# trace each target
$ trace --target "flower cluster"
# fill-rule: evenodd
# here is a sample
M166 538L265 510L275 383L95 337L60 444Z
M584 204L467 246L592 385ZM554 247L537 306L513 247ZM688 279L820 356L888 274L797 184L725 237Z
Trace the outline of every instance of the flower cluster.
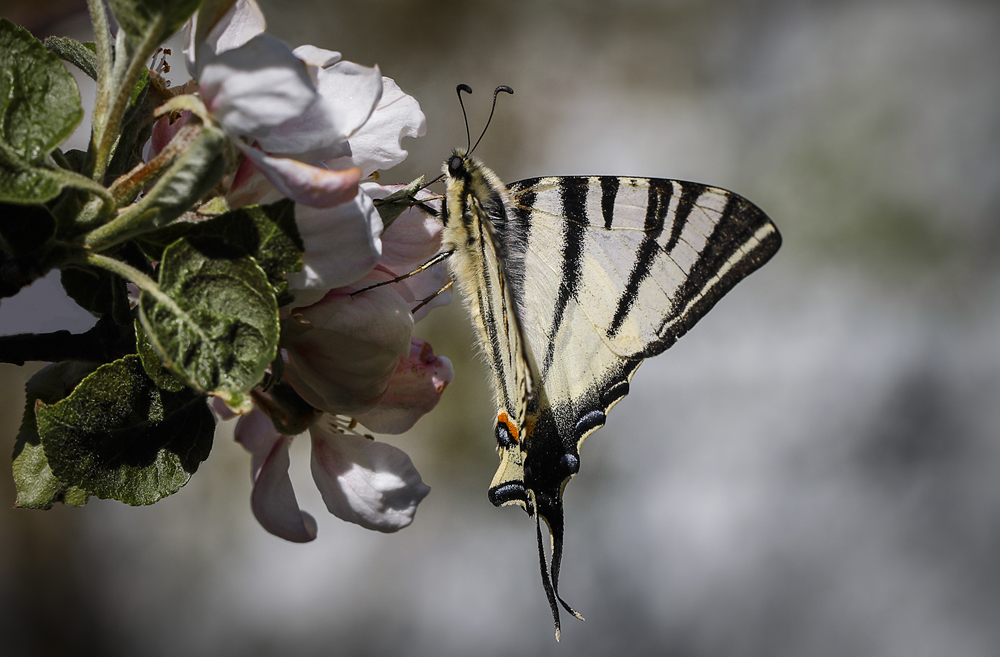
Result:
M252 510L266 530L295 542L314 539L317 523L298 507L288 472L289 444L297 435L310 434L313 477L331 513L365 527L388 532L407 526L428 490L406 454L366 434L404 432L435 405L453 377L451 364L414 335L414 325L434 307L450 301L443 266L422 267L440 249L441 226L418 210L438 202L415 181L400 187L381 187L378 174L407 157L401 141L425 134L425 119L417 102L377 69L345 61L339 53L311 46L291 48L267 33L264 17L255 0L92 0L93 44L56 36L42 41L7 19L0 19L0 232L0 300L55 270L70 298L98 319L89 332L0 336L0 363L48 362L25 386L27 401L12 459L18 507L48 509L55 504L84 505L91 496L145 506L183 488L211 451L220 417L239 415L235 439L252 454ZM66 141L86 115L69 63L96 82L87 150L67 149ZM184 57L192 80L172 89L160 73L169 71L158 44L184 28Z
M453 375L450 362L413 335L414 322L451 298L441 291L447 275L441 264L390 285L367 289L410 272L433 256L440 247L440 225L411 207L385 227L374 202L397 189L361 181L402 161L408 153L401 147L401 138L423 136L426 122L417 102L378 70L343 60L341 54L307 45L292 49L266 33L263 15L254 0L238 0L215 21L206 6L188 22L185 55L199 95L212 121L221 127L241 155L238 167L226 183L225 198L231 208L288 198L295 201L295 221L304 245L303 270L286 275L295 301L282 309L281 355L284 362L284 379L308 406L291 421L286 395L255 390L253 411L239 419L235 437L253 456L252 512L266 530L291 541L308 541L316 537L315 519L298 507L288 474L291 436L308 430L312 443L312 475L331 514L368 528L391 533L411 523L417 504L429 492L405 452L357 432L357 423L376 433L403 433L435 405ZM152 153L164 148L186 119L162 119L153 131ZM416 313L412 309L429 299Z

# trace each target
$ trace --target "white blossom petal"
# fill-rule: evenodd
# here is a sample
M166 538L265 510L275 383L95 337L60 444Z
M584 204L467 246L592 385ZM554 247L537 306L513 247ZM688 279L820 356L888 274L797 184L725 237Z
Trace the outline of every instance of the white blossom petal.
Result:
M369 120L379 103L383 92L382 78L378 66L370 68L348 61L340 61L320 71L317 87L320 94L326 102L327 111L342 138L350 137Z
M422 481L410 458L401 450L389 445L353 435L338 434L322 427L322 421L310 429L312 440L312 473L328 510L338 517L366 528L383 532L395 532L411 523L418 505L431 489Z
M297 158L312 163L339 157L351 151L345 140L368 120L380 98L381 92L380 74L377 68L364 67L351 62L341 61L326 69L309 67L311 75L316 76L317 97L312 104L281 125L275 127L266 134L258 134L257 138L262 149L273 153L296 154ZM307 160L299 155L308 151L316 160Z
M238 48L268 28L263 13L254 0L207 0L193 18L198 26L194 33L201 48L198 55L205 54L211 56ZM219 20L213 20L215 14L231 2L231 4Z
M306 44L293 49L293 54L304 62L312 66L319 68L329 67L342 59L341 53Z
M374 276L377 272L373 273L353 286L330 292L319 302L305 308L297 308L286 322L282 343L287 357L284 376L303 399L313 406L330 413L351 415L369 410L378 404L401 358L409 353L413 322L408 303L390 286L373 289L352 298L348 292L387 278ZM288 324L297 320L301 325Z
M320 208L328 208L346 203L357 195L361 171L356 168L339 171L316 167L288 158L273 156L237 140L236 144L261 172L283 195L305 205Z
M198 78L202 100L215 119L229 135L257 137L264 135L268 130L296 118L318 100L317 88L307 73L306 67L283 42L267 34L259 34L240 47L217 55L204 65Z
M379 405L370 411L354 416L358 421L373 432L388 434L400 434L406 432L423 416L436 406L444 389L454 379L454 371L449 359L434 354L430 344L418 338L412 338L409 357L401 360Z
M191 19L192 29L187 36L184 52L188 57L188 70L194 78L201 72L190 62L194 52L192 45L198 45L197 57L203 64L219 53L240 47L256 35L265 32L266 22L262 11L254 0L206 0L199 11ZM221 17L216 18L221 11Z
M304 270L286 275L292 290L315 288L327 290L343 286L362 278L378 264L382 249L379 235L382 229L381 219L371 199L362 193L349 202L330 208L318 208L297 204L295 210L296 225L305 247L303 255Z
M426 120L417 101L412 97L404 93L392 79L383 76L382 81L383 88L380 101L369 119L349 138L353 163L363 171L363 178L371 175L374 171L388 169L403 161L409 153L401 147L401 138L423 136L426 131Z
M300 510L288 474L289 461L288 450L292 439L279 434L266 414L256 408L249 414L241 418L235 430L235 437L252 455L252 474L254 485L251 497L251 506L254 516L266 531L292 542L307 542L315 539L317 532L316 520L309 514Z

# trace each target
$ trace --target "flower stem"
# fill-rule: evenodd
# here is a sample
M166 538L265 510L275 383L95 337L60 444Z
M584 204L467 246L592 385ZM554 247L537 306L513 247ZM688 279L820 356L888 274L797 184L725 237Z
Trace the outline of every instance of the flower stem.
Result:
M86 263L99 267L117 275L133 283L143 291L147 292L155 298L157 302L165 305L173 312L177 314L183 314L183 312L171 298L161 290L155 281L139 270L119 260L89 251L84 258Z
M135 85L146 66L146 61L159 45L159 36L167 20L166 14L161 14L149 27L142 41L131 56L131 60L121 80L114 80L114 85L117 89L117 94L101 125L95 119L95 129L92 146L94 150L94 167L92 178L98 182L102 181L110 160L110 153L118 137L120 123L128 107ZM118 48L117 57L123 56L122 48Z
M97 90L95 103L94 120L95 134L97 130L97 121L102 121L105 116L110 90L113 84L112 73L113 66L110 27L103 0L88 0L88 6L93 27L97 52Z
M0 336L0 362L21 365L30 361L56 362L74 360L96 363L104 363L113 361L135 351L134 333L114 323L110 316L105 316L97 322L93 328L82 334L72 334L66 330L40 334L31 333Z

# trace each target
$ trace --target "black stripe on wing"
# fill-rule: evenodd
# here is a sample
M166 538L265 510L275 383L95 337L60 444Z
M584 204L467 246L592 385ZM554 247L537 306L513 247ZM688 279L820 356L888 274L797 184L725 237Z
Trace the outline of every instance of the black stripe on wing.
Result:
M781 245L781 236L765 213L743 197L728 192L726 206L698 258L690 270L676 298L673 312L663 320L657 332L661 341L650 345L638 356L643 358L655 355L667 349L683 335L741 280L759 268L771 258ZM721 270L728 266L727 270L720 275Z
M567 177L559 179L559 190L562 207L562 215L573 220L564 222L564 231L562 247L561 281L550 325L545 354L541 370L543 380L552 363L555 353L556 340L565 316L565 311L570 299L575 299L582 274L582 265L585 248L585 233L588 222L586 207L587 191L586 178Z
M703 316L738 282L764 264L779 248L782 238L765 213L744 198L731 192L697 183L664 179L632 179L646 181L648 185L643 238L638 248L624 288L616 301L615 310L607 330L607 337L614 338L627 320L636 303L641 286L655 268L658 257L668 257L680 240L692 212L703 194L726 197L726 204L702 250L675 296L672 306L658 328L659 339L631 357L642 359L660 353L668 348ZM586 230L615 229L614 204L619 194L621 178L596 175L592 177L537 178L527 179L510 184L508 188L517 199L515 205L527 232L535 197L533 189L541 182L558 185L561 195L584 200L573 205L574 213L562 212L567 224L564 230L564 254L582 256ZM563 262L562 282L545 363L551 364L552 342L562 319L568 299L563 292L578 289L579 280L568 278L568 273L578 277L580 262ZM597 223L587 216L586 196L589 186L600 187L601 222ZM756 244L752 244L754 235L766 226L771 230ZM707 285L727 262L730 268L706 289ZM671 222L669 236L665 243L661 242L668 218ZM732 260L743 248L745 257Z
M663 230L665 216L669 208L673 192L673 182L668 180L650 180L648 190L646 212L644 223L644 236L639 248L626 286L619 297L611 324L607 330L608 337L614 337L621 328L629 312L637 299L639 287L651 272L653 263L657 255L661 250L658 240ZM675 235L679 235L678 225L682 222L675 218L670 239L676 243ZM614 226L606 221L605 227L609 229Z

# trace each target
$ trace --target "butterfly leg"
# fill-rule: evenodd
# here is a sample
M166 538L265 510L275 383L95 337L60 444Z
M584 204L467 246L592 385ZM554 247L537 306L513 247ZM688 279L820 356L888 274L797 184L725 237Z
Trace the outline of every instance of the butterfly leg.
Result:
M370 290L402 281L426 270L451 256L454 250L440 252L424 263L412 271L392 279L374 284L351 293L352 298L356 295L361 294ZM431 297L432 298L445 290L443 289Z
M449 279L449 281L443 285L440 289L428 297L420 301L418 305L411 310L411 314L414 314L435 298L446 291L454 285L454 279Z

